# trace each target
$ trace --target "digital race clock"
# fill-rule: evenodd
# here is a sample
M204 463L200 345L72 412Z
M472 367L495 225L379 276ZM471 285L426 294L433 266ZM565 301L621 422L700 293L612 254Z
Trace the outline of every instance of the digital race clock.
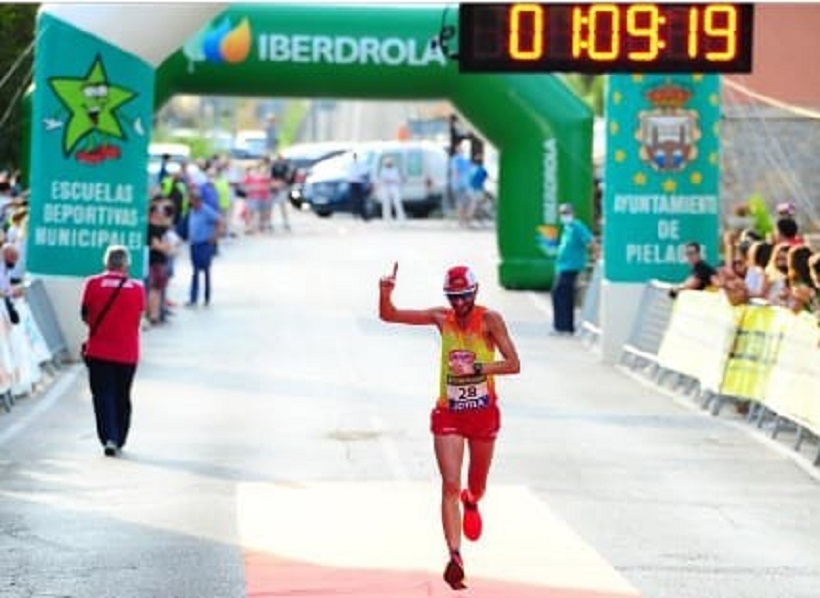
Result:
M461 72L577 72L592 73L615 72L690 72L697 73L720 72L749 73L751 69L753 5L749 4L588 3L584 4L517 3L511 4L473 4L460 4L458 57Z

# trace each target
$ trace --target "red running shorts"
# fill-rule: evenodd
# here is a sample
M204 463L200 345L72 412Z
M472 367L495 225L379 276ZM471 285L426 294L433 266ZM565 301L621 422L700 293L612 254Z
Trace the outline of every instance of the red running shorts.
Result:
M495 440L500 429L500 411L497 404L493 403L486 408L466 411L452 411L446 407L436 406L431 413L431 432L435 435L458 435L471 440Z

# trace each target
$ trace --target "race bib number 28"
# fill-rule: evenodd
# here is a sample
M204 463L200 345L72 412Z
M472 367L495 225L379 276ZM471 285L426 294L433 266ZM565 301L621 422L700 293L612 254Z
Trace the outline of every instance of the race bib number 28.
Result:
M485 408L489 406L490 400L487 382L485 376L477 376L468 378L460 377L451 377L448 379L447 390L449 409L453 411L463 411L481 409Z

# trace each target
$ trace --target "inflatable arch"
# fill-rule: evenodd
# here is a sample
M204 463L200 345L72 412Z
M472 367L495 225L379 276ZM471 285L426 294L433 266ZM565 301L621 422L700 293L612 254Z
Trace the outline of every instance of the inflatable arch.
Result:
M31 177L34 206L28 268L39 274L80 277L98 270L102 247L115 240L140 250L144 245L146 149L154 111L175 94L402 99L448 99L501 152L497 227L500 284L509 289L545 289L551 285L559 202L571 202L582 219L591 219L593 179L591 160L592 112L552 75L463 75L432 41L445 23L457 27L457 7L436 6L203 4L112 5L46 4L39 15L32 117Z

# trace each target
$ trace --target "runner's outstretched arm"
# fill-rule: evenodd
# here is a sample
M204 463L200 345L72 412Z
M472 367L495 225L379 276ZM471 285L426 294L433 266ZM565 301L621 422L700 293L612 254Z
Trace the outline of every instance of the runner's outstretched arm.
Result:
M379 282L380 295L379 302L379 317L384 321L388 322L415 325L435 325L440 327L445 310L441 308L434 308L423 310L415 310L397 309L392 301L392 292L395 287L398 265L396 261L391 275L383 276Z
M485 315L485 322L486 326L501 354L502 360L491 362L486 364L482 364L482 372L493 375L516 374L520 372L520 363L517 351L512 340L509 335L507 328L502 316L498 312L492 311L487 311Z

